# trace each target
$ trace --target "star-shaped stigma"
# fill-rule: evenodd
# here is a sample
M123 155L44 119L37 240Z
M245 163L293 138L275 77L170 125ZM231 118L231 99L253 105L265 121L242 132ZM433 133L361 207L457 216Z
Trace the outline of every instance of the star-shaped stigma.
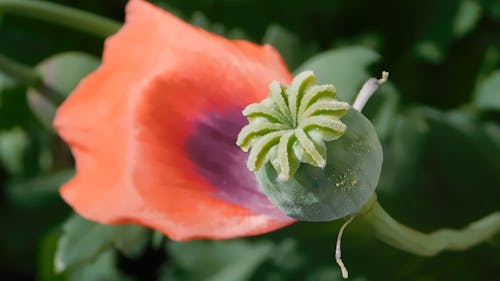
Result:
M280 180L287 180L294 175L302 162L321 168L326 166L326 147L325 143L340 138L346 130L346 125L339 120L350 108L349 104L336 99L336 91L334 85L316 85L316 79L312 71L304 71L296 76L289 87L274 80L270 86L270 96L260 102L248 105L243 111L249 122L241 131L238 136L237 145L245 152L251 149L247 164L248 168L253 171L258 170L269 161L274 167L278 173Z

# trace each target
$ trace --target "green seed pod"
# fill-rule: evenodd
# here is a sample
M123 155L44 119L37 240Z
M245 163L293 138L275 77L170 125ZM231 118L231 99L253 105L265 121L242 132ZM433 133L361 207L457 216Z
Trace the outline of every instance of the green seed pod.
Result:
M237 143L244 151L251 150L247 164L250 170L256 171L257 178L261 186L272 202L288 215L301 220L312 221L328 221L338 219L358 212L373 194L377 185L381 170L383 156L381 146L373 126L360 112L352 108L346 103L336 99L335 88L331 85L315 85L315 77L311 71L306 71L296 76L289 88L276 82L272 82L270 97L259 103L249 105L243 112L250 122L241 130Z

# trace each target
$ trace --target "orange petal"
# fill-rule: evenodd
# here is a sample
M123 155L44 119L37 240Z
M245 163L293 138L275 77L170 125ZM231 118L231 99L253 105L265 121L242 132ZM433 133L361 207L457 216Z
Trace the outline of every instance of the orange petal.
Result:
M103 223L138 223L158 229L173 239L184 240L199 238L221 239L260 234L274 230L294 222L272 205L257 185L254 176L245 169L245 157L235 146L237 130L244 125L239 113L248 104L262 99L267 95L269 83L274 79L287 84L292 78L278 54L271 46L259 46L243 41L231 41L189 25L168 13L140 0L133 0L128 3L126 23L119 33L106 41L103 63L98 70L84 79L58 111L54 125L62 137L70 146L76 160L77 175L61 189L62 197L82 216Z

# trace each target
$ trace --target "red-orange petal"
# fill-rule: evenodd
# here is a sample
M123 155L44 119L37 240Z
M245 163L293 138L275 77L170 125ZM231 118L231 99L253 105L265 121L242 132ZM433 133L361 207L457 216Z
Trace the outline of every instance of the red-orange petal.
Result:
M245 123L240 113L242 108L265 97L271 80L290 82L291 76L278 54L271 46L259 46L243 41L231 41L189 25L164 11L140 0L131 0L127 7L127 20L120 32L106 41L103 63L99 69L84 79L58 111L54 125L59 133L70 146L76 160L77 175L61 189L62 197L82 216L103 223L138 223L158 229L173 239L182 240L201 238L222 239L266 233L295 222L275 208L258 187L254 177L245 167L245 157L235 146L236 133Z

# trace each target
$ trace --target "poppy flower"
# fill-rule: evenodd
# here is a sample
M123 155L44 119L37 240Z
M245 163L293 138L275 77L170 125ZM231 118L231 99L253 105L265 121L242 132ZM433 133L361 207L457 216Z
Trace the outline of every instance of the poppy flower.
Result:
M76 176L61 188L62 198L82 216L101 223L134 223L148 226L163 232L172 239L185 240L201 238L222 239L261 234L275 230L295 222L272 204L261 190L253 172L246 168L247 155L236 146L237 134L247 122L241 113L246 105L262 100L269 93L269 84L274 80L287 84L293 78L277 51L270 46L259 46L249 42L228 40L190 25L170 14L142 0L131 0L126 7L126 23L117 34L106 40L101 67L84 79L58 110L54 125L60 135L69 145L76 161Z

